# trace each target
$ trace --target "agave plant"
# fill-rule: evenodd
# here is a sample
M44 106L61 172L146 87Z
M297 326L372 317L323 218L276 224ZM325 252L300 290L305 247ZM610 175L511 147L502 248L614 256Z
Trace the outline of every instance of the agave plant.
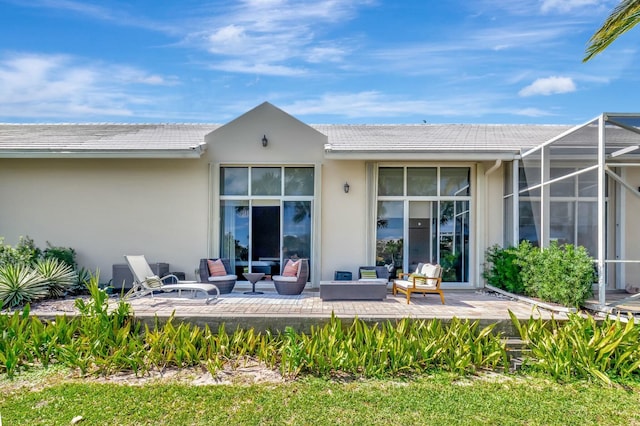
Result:
M57 258L52 258L54 257L36 261L35 269L46 283L48 287L48 292L51 297L56 298L62 297L73 284L77 281L77 277L72 267Z
M48 286L46 281L38 272L27 265L15 264L5 264L0 267L0 307L13 307L27 303L47 296L48 292Z

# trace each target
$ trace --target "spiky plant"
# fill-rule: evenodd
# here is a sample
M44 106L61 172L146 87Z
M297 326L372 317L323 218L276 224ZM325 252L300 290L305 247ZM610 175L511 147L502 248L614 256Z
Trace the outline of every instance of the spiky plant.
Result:
M13 307L25 304L47 296L48 292L48 287L47 283L37 271L28 265L16 264L5 264L0 267L0 307Z
M57 258L52 257L47 259L37 260L35 267L40 276L47 282L49 296L56 298L64 296L67 291L77 280L76 274L71 266Z

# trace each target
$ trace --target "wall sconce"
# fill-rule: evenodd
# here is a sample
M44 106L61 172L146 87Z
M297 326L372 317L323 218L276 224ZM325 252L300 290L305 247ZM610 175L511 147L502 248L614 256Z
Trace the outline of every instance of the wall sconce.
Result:
M267 139L266 135L263 135L262 141L261 139L262 145L263 147L267 147L268 143L268 139Z
M343 187L345 193L348 193L350 189L350 184L349 186L348 182L345 182L345 183Z

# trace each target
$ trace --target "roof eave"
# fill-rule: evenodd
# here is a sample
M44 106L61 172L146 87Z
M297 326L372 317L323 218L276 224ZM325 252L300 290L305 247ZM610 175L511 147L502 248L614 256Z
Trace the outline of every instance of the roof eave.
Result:
M434 160L443 161L493 161L497 160L510 161L519 158L520 153L516 151L415 151L367 151L325 150L325 158L339 160L378 160L382 161L393 160L406 160L430 161Z
M138 150L132 149L78 150L63 149L59 150L0 150L0 158L21 158L25 159L38 158L81 158L104 159L114 159L118 158L125 159L129 158L148 159L189 159L200 158L206 149L206 144L202 144L197 146L193 146L187 149L159 149L155 150L149 149Z

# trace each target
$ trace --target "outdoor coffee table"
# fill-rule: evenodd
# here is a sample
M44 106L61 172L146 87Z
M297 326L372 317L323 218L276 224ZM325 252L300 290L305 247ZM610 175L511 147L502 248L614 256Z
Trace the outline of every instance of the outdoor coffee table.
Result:
M248 291L243 293L246 294L263 294L263 292L256 291L255 286L257 281L261 280L265 275L264 273L243 273L243 275L252 285L252 291Z
M387 295L387 282L381 280L339 281L320 281L320 296L321 300L385 300Z

